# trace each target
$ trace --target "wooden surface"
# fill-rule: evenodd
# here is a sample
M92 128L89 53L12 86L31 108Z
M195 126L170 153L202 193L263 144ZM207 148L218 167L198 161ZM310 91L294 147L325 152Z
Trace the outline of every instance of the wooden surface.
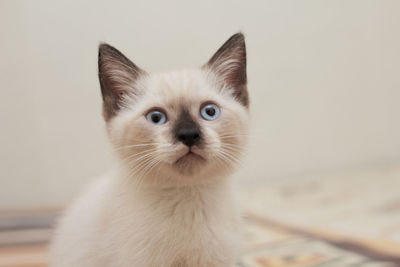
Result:
M370 256L361 254L345 247L337 246L324 241L322 238L316 238L286 230L280 226L274 225L264 221L260 218L255 218L249 216L245 219L246 223L246 228L241 261L236 265L239 267L246 267L257 266L261 267L296 266L398 266L393 262L380 260ZM34 228L29 230L23 229L8 231L7 239L2 235L2 244L0 247L0 267L43 267L47 266L48 256L48 244L47 242L51 235L51 229ZM25 242L21 242L22 238L18 237L15 243L11 237L14 236L25 236ZM6 231L2 229L2 234Z
M400 166L378 170L320 177L304 177L294 180L265 183L250 186L244 191L243 205L247 211L245 219L245 229L242 254L237 266L241 267L318 266L400 266ZM0 211L0 267L47 267L48 257L48 242L51 236L53 226L59 214L59 210L28 210L24 211Z

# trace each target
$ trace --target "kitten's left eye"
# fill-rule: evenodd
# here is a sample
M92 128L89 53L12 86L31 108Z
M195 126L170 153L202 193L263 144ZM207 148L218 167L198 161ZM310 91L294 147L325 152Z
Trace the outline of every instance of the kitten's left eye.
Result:
M157 110L154 110L149 112L146 115L146 119L150 122L154 124L159 125L164 124L167 120L166 114L161 111Z
M203 106L200 111L200 115L201 115L203 119L208 120L214 120L218 118L220 114L220 109L217 105L213 104L207 104Z

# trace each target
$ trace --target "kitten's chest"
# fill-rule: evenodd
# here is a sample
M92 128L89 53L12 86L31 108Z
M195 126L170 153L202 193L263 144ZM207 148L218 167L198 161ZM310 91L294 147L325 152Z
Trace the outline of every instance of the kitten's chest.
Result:
M156 203L156 205L152 208L154 217L151 219L159 222L165 230L164 234L164 238L169 238L183 242L188 246L192 242L198 243L198 239L214 235L220 231L221 226L227 223L231 214L225 209L223 213L223 203L213 203L213 200L208 198L200 193L196 191L194 192L184 192L171 196Z
M147 214L138 219L141 221L139 228L143 230L136 234L134 242L140 242L141 246L148 248L150 261L155 261L149 266L213 266L211 262L219 262L218 258L225 253L232 250L232 244L236 243L238 232L238 218L230 203L225 199L207 198L208 194L204 195L196 191L194 192L180 192L173 194L166 194L163 198L153 202L151 206L146 206ZM162 264L157 262L157 258L152 257L151 255L164 255ZM142 210L139 214L143 214ZM169 260L165 260L168 256Z

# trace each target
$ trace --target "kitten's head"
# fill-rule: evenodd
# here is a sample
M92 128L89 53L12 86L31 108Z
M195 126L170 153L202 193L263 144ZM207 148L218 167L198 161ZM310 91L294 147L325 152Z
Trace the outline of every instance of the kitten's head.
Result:
M245 145L248 127L248 101L246 70L246 53L244 36L240 33L232 36L211 58L205 65L198 69L156 74L149 74L139 68L120 52L106 43L99 46L99 76L103 100L103 113L111 141L122 161L122 165L134 176L143 181L159 184L169 184L180 185L206 182L220 177L232 171L239 160Z

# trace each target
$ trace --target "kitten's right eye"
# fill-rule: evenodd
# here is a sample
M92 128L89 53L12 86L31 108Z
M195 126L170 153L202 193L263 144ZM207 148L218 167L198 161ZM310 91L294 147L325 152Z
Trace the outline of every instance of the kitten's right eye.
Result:
M148 112L146 115L146 119L150 122L154 124L159 125L164 124L167 120L166 114L159 110L155 110Z

